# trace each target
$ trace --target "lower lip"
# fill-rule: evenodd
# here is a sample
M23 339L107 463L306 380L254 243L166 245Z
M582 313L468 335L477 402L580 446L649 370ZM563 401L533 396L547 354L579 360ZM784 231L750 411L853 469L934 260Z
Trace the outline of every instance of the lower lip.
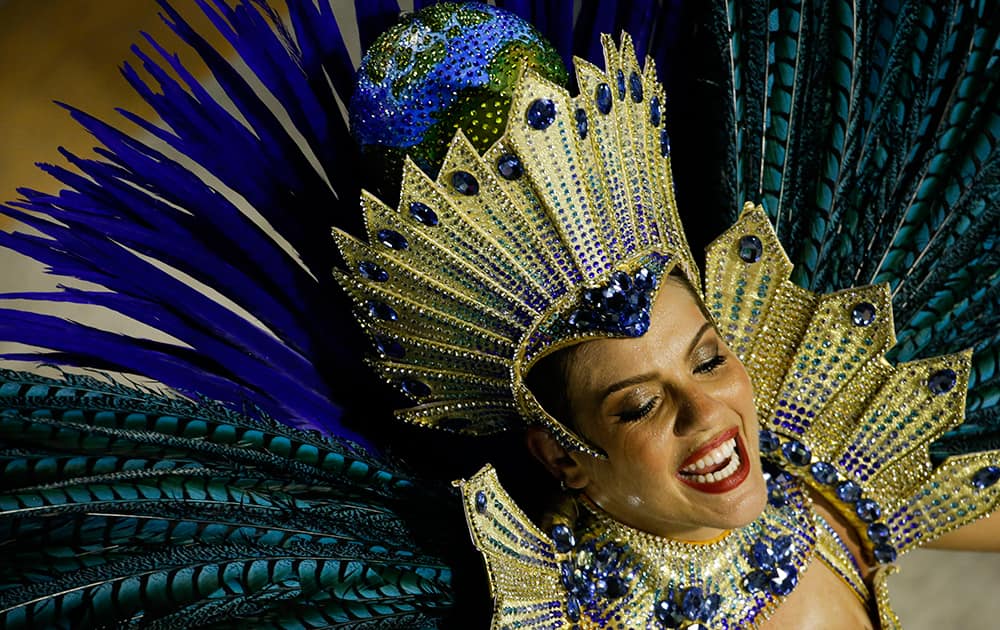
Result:
M749 474L750 468L750 462L740 435L736 435L736 454L740 459L740 466L735 472L728 477L718 481L707 483L699 483L678 473L677 478L688 486L701 492L712 494L719 494L731 491L740 485L745 481Z

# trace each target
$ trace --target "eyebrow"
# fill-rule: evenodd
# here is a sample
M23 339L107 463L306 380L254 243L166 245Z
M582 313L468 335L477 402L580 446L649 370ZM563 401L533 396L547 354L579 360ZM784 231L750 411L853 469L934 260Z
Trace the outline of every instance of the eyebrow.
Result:
M613 393L634 385L650 380L654 376L654 372L647 372L622 380L610 385L603 390L599 400L604 400ZM694 350L707 330L714 328L712 322L707 322L700 327L688 347L687 354L691 354Z

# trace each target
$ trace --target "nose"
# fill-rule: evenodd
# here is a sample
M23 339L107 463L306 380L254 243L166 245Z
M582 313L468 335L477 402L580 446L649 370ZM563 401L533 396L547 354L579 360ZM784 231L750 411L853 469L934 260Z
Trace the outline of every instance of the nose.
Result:
M675 392L677 403L677 413L675 421L674 432L678 435L690 435L705 431L709 431L723 424L728 407L711 388L701 383L693 383Z

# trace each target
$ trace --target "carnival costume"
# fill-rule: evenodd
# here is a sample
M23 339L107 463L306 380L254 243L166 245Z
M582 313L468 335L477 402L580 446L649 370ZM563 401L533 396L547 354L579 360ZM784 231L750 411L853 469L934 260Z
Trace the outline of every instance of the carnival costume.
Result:
M758 626L793 589L812 556L821 559L875 610L882 628L899 625L886 605L885 577L897 555L993 511L1000 497L1000 452L987 450L996 440L998 327L1000 17L983 3L748 5L715 3L703 10L639 2L619 11L634 18L618 45L605 36L603 68L576 60L576 97L560 84L573 38L552 6L517 3L561 48L553 50L525 21L483 4L433 8L410 18L373 43L395 7L357 3L362 44L371 46L353 96L353 67L329 5L289 0L284 15L256 2L205 7L254 75L238 72L164 3L173 29L202 55L239 116L229 113L160 48L184 87L141 51L136 51L164 93L154 93L128 65L125 74L158 111L169 130L128 115L169 148L161 151L74 110L106 147L102 161L70 158L85 176L50 168L71 189L53 197L30 191L3 211L42 233L2 235L2 244L41 260L55 272L102 286L7 298L96 303L153 326L171 340L135 339L15 308L0 310L0 337L49 349L8 357L145 375L175 391L137 388L79 375L53 379L7 371L1 386L3 549L0 613L11 626L79 623L195 627L233 623L293 627L433 627L456 615L454 539L463 509L474 542L486 560L496 628L616 627L729 628ZM603 454L543 410L523 381L537 359L586 339L642 336L657 289L671 270L703 289L704 304L753 379L770 503L756 521L709 545L695 546L630 529L579 497L576 514L541 527L524 514L489 467L459 484L460 494L410 471L372 445L383 430L362 375L351 310L376 350L370 366L410 401L397 412L403 421L477 436L530 424L544 426L567 448ZM697 188L722 234L707 250L702 278L681 224L685 186L671 176L673 103L656 79L680 40L678 16L697 20L712 37L692 85L721 85L723 141L708 170L720 198ZM811 506L806 486L822 495L853 524L878 569L870 591L849 551ZM598 29L617 30L619 9L593 3L577 19L576 44L591 47ZM338 101L348 103L360 151L348 140ZM640 65L635 50L662 53Z

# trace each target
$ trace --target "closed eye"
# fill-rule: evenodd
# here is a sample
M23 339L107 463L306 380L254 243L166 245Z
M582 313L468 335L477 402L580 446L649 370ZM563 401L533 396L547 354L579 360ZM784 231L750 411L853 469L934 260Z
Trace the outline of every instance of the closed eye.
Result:
M694 371L697 374L710 374L726 363L726 356L721 354L717 354L709 360L697 365Z
M637 409L624 411L617 415L619 422L632 422L640 420L649 415L655 406L658 398L654 397Z

